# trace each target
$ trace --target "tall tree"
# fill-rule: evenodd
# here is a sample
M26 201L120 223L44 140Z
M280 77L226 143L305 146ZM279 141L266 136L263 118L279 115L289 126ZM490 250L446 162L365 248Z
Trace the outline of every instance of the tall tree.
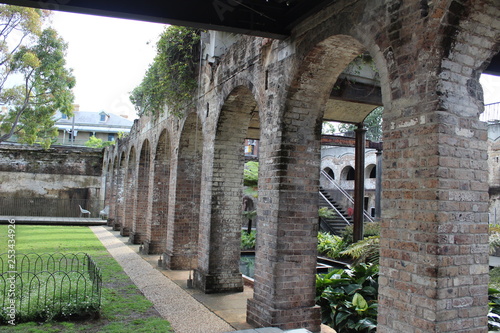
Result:
M66 68L65 58L67 45L54 29L50 28L42 29L43 23L49 14L41 10L7 5L0 5L0 104L6 109L0 116L1 128L0 143L16 135L19 142L31 144L38 143L47 148L57 135L57 131L54 127L55 122L54 115L57 111L72 117L72 108L74 96L71 90L75 84L75 79L71 70Z

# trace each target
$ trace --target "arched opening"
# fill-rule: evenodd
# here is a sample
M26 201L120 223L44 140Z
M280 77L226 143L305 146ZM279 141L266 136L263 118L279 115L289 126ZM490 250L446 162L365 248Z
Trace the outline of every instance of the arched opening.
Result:
M335 180L335 176L334 172L331 168L327 167L325 168L324 169L324 170L329 177L334 180Z
M154 168L153 173L154 175L152 201L152 209L151 220L148 224L147 233L147 240L144 247L144 252L151 254L159 254L166 250L167 238L168 199L169 195L170 171L170 147L166 128L161 133L158 139L154 161Z
M365 177L371 179L375 179L376 177L376 166L375 164L371 164L367 166L365 172Z
M149 140L145 139L142 145L139 157L139 162L137 171L136 190L136 199L135 208L133 214L133 221L132 231L130 234L130 242L133 244L143 244L146 240L146 235L148 216L148 211L150 206L149 195L150 184L149 180L150 170L150 147Z
M341 180L350 181L354 181L355 179L355 169L351 166L347 166L343 168L341 172Z
M175 183L171 184L170 191L175 191L175 204L170 204L166 248L163 255L163 261L166 268L173 269L194 269L196 265L199 230L200 199L202 160L203 143L204 143L203 137L202 124L196 113L193 112L188 114L181 131L177 155L176 174Z
M199 252L200 256L195 277L196 286L206 292L243 291L243 286L241 274L239 270L242 216L243 178L245 158L244 151L244 141L249 138L251 120L257 110L257 103L249 88L242 86L238 86L230 93L220 111L217 123L216 134L214 142L213 167L211 181L207 186L211 188L211 197L208 205L201 208L211 218L206 221L201 221ZM203 229L209 231L204 233Z

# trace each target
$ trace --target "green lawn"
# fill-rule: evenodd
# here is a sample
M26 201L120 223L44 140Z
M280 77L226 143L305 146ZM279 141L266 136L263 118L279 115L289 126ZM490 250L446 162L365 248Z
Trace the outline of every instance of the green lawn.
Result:
M121 267L111 256L89 228L85 227L55 226L39 226L17 225L15 235L16 245L15 249L17 253L52 253L56 252L69 253L85 252L89 254L101 269L103 278L102 305L100 319L71 322L28 323L18 324L14 326L0 326L0 332L114 332L118 333L137 332L171 332L169 323L160 317L150 301L146 299L123 271ZM8 251L7 225L0 225L0 254Z

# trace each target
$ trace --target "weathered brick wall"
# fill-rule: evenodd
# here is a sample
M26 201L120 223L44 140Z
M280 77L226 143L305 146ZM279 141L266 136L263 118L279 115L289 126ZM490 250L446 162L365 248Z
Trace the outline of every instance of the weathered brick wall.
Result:
M164 114L157 119L140 118L128 139L120 141L107 160L118 161L116 206L115 215L122 228L137 230L137 214L143 206L154 207L160 189L168 193L168 204L163 200L167 216L166 229L154 227L160 213L152 208L147 211L146 242L158 241L166 266L175 269L195 269L195 285L206 292L242 289L238 268L238 234L241 222L242 147L250 119L258 115L260 125L259 224L256 259L254 296L248 303L247 321L260 326L303 327L319 332L320 314L314 303L317 220L317 192L319 184L321 124L325 107L337 78L351 60L367 50L374 59L381 79L384 108L384 169L379 322L377 332L486 332L488 266L487 243L488 190L486 128L477 118L482 107L481 92L478 78L488 61L499 50L500 16L497 0L456 1L347 1L337 1L296 27L291 38L282 41L242 36L215 64L203 63L196 110L186 110L185 118L179 119ZM140 148L146 138L150 143L149 175L141 175ZM156 148L164 129L167 134L169 173L154 163L165 159L165 153ZM149 191L138 194L140 178L149 177ZM155 173L170 177L167 190L163 179ZM120 170L124 170L124 179L120 180Z
M86 202L87 207L95 217L102 208L101 204L104 199L104 187L102 175L103 169L103 155L102 150L78 147L65 147L53 146L48 150L44 150L38 147L18 145L5 145L0 145L0 197L11 198L35 198L58 199L64 200L69 199L80 199L82 203ZM21 205L16 214L23 214L23 205ZM24 207L28 208L27 203Z

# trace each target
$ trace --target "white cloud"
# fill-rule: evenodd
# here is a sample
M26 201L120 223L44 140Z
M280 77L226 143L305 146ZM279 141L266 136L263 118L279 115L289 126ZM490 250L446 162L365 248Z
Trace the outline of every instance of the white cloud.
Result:
M126 113L130 117L136 118L134 107L129 100L128 95L141 81L156 52L156 41L166 25L162 24L78 14L59 12L53 12L52 25L68 44L67 59L68 67L73 68L77 83L74 90L75 96L75 103L80 105L80 111L98 111L103 110L121 115Z

